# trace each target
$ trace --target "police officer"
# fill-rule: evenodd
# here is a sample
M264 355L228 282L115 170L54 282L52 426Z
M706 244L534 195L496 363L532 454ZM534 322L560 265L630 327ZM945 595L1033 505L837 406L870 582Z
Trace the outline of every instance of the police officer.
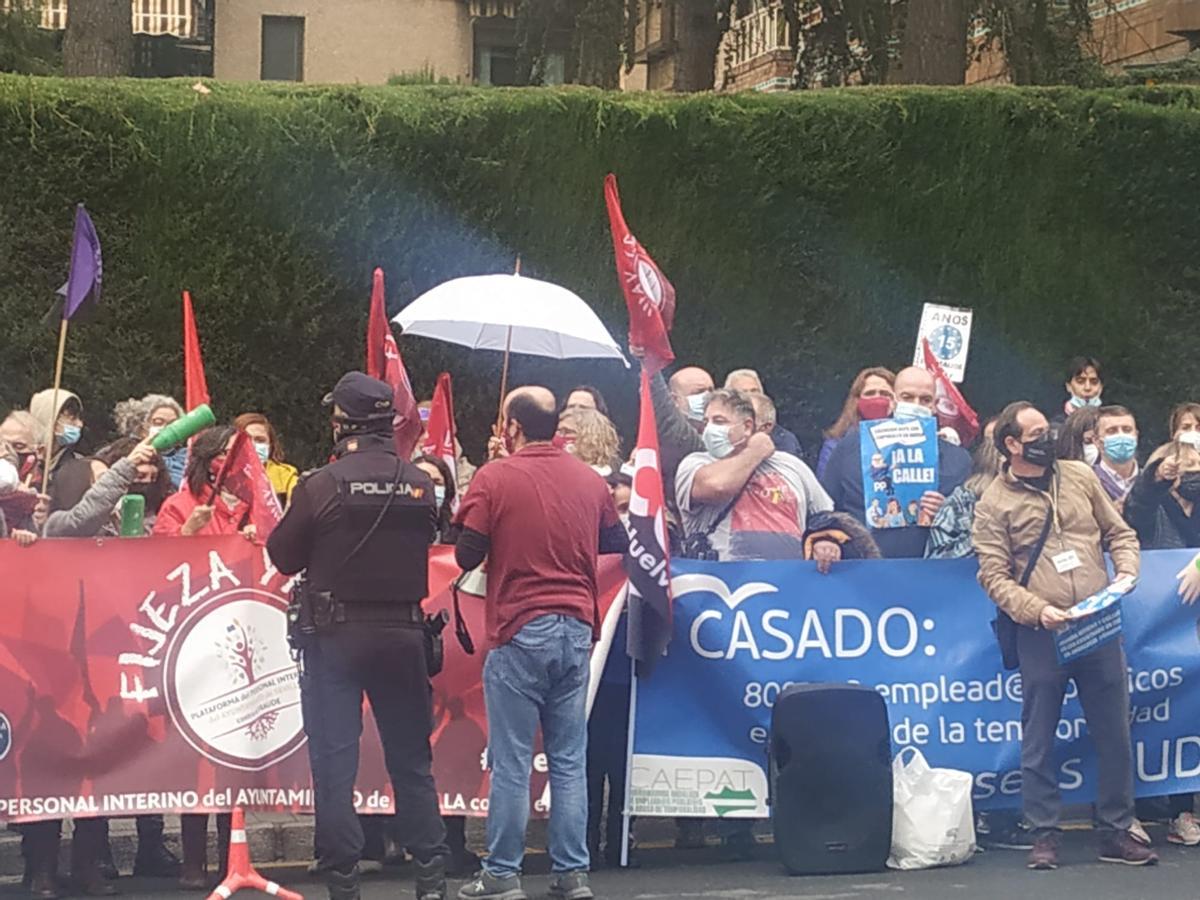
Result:
M324 403L333 407L334 462L305 476L295 488L290 508L267 542L273 564L285 575L307 570L303 592L313 626L301 649L302 706L314 784L317 837L331 900L359 900L358 866L364 839L352 800L358 763L363 691L369 697L396 797L397 838L415 857L417 900L443 900L445 893L445 859L449 856L431 769L430 735L433 717L420 600L427 595L427 551L436 531L436 508L432 480L417 467L398 458L394 444L392 390L387 384L356 371L342 377Z

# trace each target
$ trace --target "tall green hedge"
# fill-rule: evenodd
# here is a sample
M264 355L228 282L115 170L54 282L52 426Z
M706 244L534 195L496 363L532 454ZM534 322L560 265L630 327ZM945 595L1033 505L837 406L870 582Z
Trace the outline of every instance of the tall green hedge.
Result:
M849 378L863 364L903 365L910 357L921 302L933 299L978 310L966 391L984 413L1016 397L1059 403L1065 358L1084 351L1106 361L1109 399L1130 403L1157 437L1171 402L1200 396L1196 344L1200 329L1200 90L1181 86L1103 90L869 89L786 95L691 96L625 95L582 89L512 91L447 87L295 87L212 83L206 96L184 81L72 81L0 76L0 407L20 404L51 377L56 327L42 316L65 276L74 202L86 201L105 245L103 309L71 334L64 382L82 395L98 431L113 401L148 390L181 391L179 289L193 291L215 406L224 417L253 407L268 412L302 462L319 459L328 427L317 401L344 369L360 366L371 268L385 267L392 312L421 291L456 275L509 270L519 253L524 272L566 284L589 300L618 337L626 328L600 188L605 172L618 173L629 222L677 286L679 305L674 341L680 360L700 362L719 374L743 364L760 368L786 422L812 447L840 404ZM500 358L413 338L401 343L419 393L429 391L440 368L454 370L460 422L474 451L494 415ZM513 376L562 389L587 380L608 393L627 438L634 432L635 380L616 363L548 363L521 357Z

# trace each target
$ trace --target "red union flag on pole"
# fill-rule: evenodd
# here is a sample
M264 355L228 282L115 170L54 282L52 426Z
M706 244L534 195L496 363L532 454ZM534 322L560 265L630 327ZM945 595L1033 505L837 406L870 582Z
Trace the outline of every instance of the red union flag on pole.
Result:
M220 470L214 488L214 498L221 488L233 494L249 506L249 522L255 526L255 539L264 542L282 518L283 513L273 487L247 433L239 430Z
M366 373L372 377L385 381L394 391L394 437L398 455L406 461L411 457L420 435L421 425L417 403L395 338L391 331L385 308L384 273L381 268L375 268L367 333Z
M426 437L421 449L424 454L442 459L446 463L457 487L457 460L456 429L453 406L451 376L444 372L438 376L426 426ZM452 507L452 511L457 511L458 499L457 492Z
M950 379L938 361L927 339L923 337L922 344L924 359L924 368L934 376L936 387L936 410L939 427L948 427L954 430L959 436L962 446L969 446L980 432L978 415L967 402L957 387Z
M629 341L632 345L645 348L645 364L653 375L674 361L674 354L669 340L675 309L675 290L654 261L630 232L623 216L615 175L609 173L605 179L605 196L614 246L614 252L619 279L624 292L630 319Z
M191 296L189 291L183 291L183 330L185 381L185 407L189 412L201 404L210 403L210 399L194 316Z
M629 579L627 652L636 661L638 677L649 676L666 649L672 630L672 601L670 587L669 541L667 536L662 475L659 463L657 430L647 370L642 368L640 391L640 420L629 509L629 549L625 558L625 568Z

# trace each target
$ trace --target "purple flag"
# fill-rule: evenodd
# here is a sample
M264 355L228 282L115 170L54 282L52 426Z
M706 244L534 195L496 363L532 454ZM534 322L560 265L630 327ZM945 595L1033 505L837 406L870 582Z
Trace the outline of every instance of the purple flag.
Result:
M76 212L70 270L65 292L63 315L65 319L72 319L89 299L93 304L99 301L102 276L102 257L100 243L92 221L82 202Z

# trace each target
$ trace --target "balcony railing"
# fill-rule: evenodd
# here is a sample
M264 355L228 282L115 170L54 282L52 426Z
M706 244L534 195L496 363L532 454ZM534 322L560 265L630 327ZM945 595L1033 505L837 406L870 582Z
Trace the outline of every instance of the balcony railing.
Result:
M734 22L727 38L732 54L732 66L738 67L770 52L781 50L785 51L791 48L790 31L781 5L773 4L756 10Z
M512 19L516 19L516 0L468 0L469 13L474 18L493 18L500 17Z
M132 29L135 34L162 35L168 34L183 38L193 38L198 36L197 20L192 0L131 0ZM51 30L61 30L67 28L68 0L41 0L41 27ZM7 12L19 4L20 0L0 0L0 10Z

